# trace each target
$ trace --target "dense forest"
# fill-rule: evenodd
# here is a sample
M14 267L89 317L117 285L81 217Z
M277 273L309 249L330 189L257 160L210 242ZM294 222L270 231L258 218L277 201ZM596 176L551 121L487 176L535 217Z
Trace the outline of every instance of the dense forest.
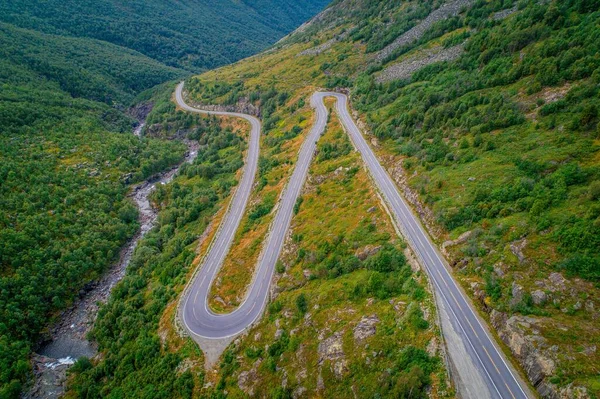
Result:
M194 71L216 67L251 55L271 44L318 12L327 4L328 0L305 0L289 2L280 2L275 0L227 1L194 0L187 2L177 2L156 0L148 1L140 0L124 2L112 0L88 2L56 0L45 1L31 0L16 0L0 4L0 20L24 28L46 33L97 39L135 50L168 65Z
M57 36L19 28L12 25L0 22L0 80L3 84L2 99L6 107L11 103L28 101L32 102L53 100L44 100L45 96L39 95L20 93L19 89L27 92L44 90L56 92L55 97L60 95L88 99L110 104L128 105L139 92L164 82L185 76L187 72L166 66L137 52L108 43L95 40ZM24 125L27 120L37 120L36 108L26 110L34 113L27 118L23 115L12 115L16 124L20 119ZM3 129L13 128L13 123L2 124Z
M0 99L0 210L0 381L2 398L19 394L21 384L29 377L30 367L27 358L52 315L66 306L74 299L84 283L97 278L116 257L121 247L137 228L137 209L126 197L129 183L138 182L180 161L185 147L175 142L139 139L130 134L134 121L122 112L104 103L81 97L111 101L129 99L136 91L136 79L150 86L178 73L143 56L117 52L109 45L63 41L4 26L2 30L2 69ZM130 72L129 80L120 81L113 75L118 69L101 69L101 63L93 64L94 54L105 62L114 61L115 66L140 61L139 75ZM68 51L90 51L86 61L87 70L67 62ZM35 51L38 45L56 46L53 53Z

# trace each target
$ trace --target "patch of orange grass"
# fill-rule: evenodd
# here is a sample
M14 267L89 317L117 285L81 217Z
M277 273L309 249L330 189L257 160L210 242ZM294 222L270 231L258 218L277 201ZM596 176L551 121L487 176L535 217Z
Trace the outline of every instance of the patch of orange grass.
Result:
M161 317L159 324L158 333L163 347L167 352L174 353L180 350L185 343L184 339L180 337L175 328L174 318L177 310L178 301L172 301L167 307Z
M271 214L260 219L252 229L244 233L240 229L236 234L233 244L211 288L209 296L209 305L215 312L229 312L234 310L241 302L245 296L247 288L251 281L266 237L272 220L276 206ZM314 119L313 113L307 110L301 113L307 118L298 125L303 128L303 134L284 143L281 148L282 152L274 156L281 161L280 165L271 170L267 176L269 181L276 184L269 185L259 192L252 193L249 203L248 209L269 193L275 192L278 198L281 194L294 168L290 161L296 162L301 147ZM265 155L269 150L265 145L261 145L261 154ZM239 227L244 227L248 219L246 214ZM295 117L281 123L294 124Z

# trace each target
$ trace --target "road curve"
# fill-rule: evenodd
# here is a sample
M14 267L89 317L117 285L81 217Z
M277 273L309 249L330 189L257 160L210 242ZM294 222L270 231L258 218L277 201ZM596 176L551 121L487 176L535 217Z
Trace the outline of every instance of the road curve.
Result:
M183 300L182 318L183 323L190 333L207 338L219 338L240 333L249 323L246 317L239 317L240 309L230 315L218 315L208 310L207 299L211 284L218 272L229 250L245 210L254 182L258 164L261 123L257 118L245 114L230 112L208 111L197 109L186 104L182 94L184 81L177 86L175 93L175 98L179 107L190 112L213 115L230 116L244 119L251 124L251 129L243 175L241 181L236 190L228 210L198 272L191 283L187 288Z
M266 244L262 251L254 277L243 302L236 310L228 314L216 314L208 308L208 295L213 281L217 274L230 247L246 206L256 172L259 145L260 125L257 119L244 114L220 112L209 112L213 114L241 117L251 121L252 125L251 139L242 182L236 191L233 201L199 270L186 290L182 301L181 318L186 329L192 334L198 337L212 339L220 339L237 335L255 322L262 313L267 302L270 284L278 257L282 249L286 233L289 228L296 200L301 190L320 135L324 131L328 113L324 107L317 110L317 121L302 146L296 166L279 202L277 213L273 222ZM205 112L186 105L182 95L183 82L176 88L176 101L180 107L191 112Z
M458 286L431 240L401 196L395 184L379 162L348 112L347 97L341 93L317 92L311 97L311 104L316 113L315 123L302 146L294 171L280 200L279 206L254 276L244 301L236 310L228 314L214 314L207 306L210 287L228 251L244 211L256 171L260 123L254 118L243 114L211 112L215 114L238 116L251 121L253 129L243 179L234 197L232 204L202 265L184 295L181 309L183 324L190 333L198 337L217 339L235 336L253 324L261 315L267 302L270 282L292 218L294 206L305 180L319 138L326 128L328 112L324 104L325 97L336 97L336 112L387 204L397 224L426 269L438 299L443 303L443 311L447 312L453 328L466 348L466 352L484 378L490 397L505 398L528 398L526 385L512 371L462 291ZM183 83L177 87L176 99L180 107L192 112L203 112L186 105L181 95Z

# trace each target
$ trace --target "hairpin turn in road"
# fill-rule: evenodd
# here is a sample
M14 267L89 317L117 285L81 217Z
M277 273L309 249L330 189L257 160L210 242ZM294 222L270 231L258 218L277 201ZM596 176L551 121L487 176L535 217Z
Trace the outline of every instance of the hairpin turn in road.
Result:
M239 117L249 121L252 127L243 175L224 219L198 271L184 292L180 314L185 328L194 336L209 339L220 339L238 335L259 319L267 303L270 283L292 218L294 206L302 188L319 139L326 128L328 113L323 101L327 96L336 98L336 112L375 183L381 193L394 220L426 270L435 292L440 314L450 320L450 324L443 325L443 333L458 336L465 349L464 353L487 389L463 390L463 396L502 398L527 398L532 396L526 385L507 362L463 292L458 286L431 240L400 194L396 185L377 159L348 112L347 98L345 94L326 92L315 92L310 101L316 113L315 123L302 146L292 175L280 199L279 206L257 266L254 277L247 291L244 302L234 311L228 314L216 314L208 308L208 297L211 286L228 252L246 207L256 173L257 167L261 125L255 117L239 113L204 111L188 106L183 99L183 81L176 88L176 101L182 109L193 112ZM461 364L464 359L454 359L453 349L449 348L450 361ZM473 376L459 375L462 381L467 381ZM457 374L468 374L457 366Z

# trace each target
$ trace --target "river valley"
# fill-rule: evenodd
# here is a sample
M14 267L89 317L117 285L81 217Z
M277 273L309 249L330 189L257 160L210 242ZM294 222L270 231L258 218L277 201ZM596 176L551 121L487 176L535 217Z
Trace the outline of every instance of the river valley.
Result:
M124 276L134 251L139 241L154 225L159 211L150 204L149 196L157 185L169 183L177 173L183 163L191 163L197 157L199 145L197 141L182 140L188 147L184 161L178 166L155 176L133 187L129 195L136 205L139 212L138 218L140 227L135 235L125 244L120 253L119 258L104 275L100 280L88 283L79 293L79 297L72 306L61 314L56 324L50 329L48 338L33 355L34 372L35 376L33 386L25 397L33 399L40 398L58 398L63 394L67 371L78 358L85 357L92 358L98 353L95 343L86 338L95 321L100 305L107 302L114 287ZM139 136L139 132L137 128L134 135Z

